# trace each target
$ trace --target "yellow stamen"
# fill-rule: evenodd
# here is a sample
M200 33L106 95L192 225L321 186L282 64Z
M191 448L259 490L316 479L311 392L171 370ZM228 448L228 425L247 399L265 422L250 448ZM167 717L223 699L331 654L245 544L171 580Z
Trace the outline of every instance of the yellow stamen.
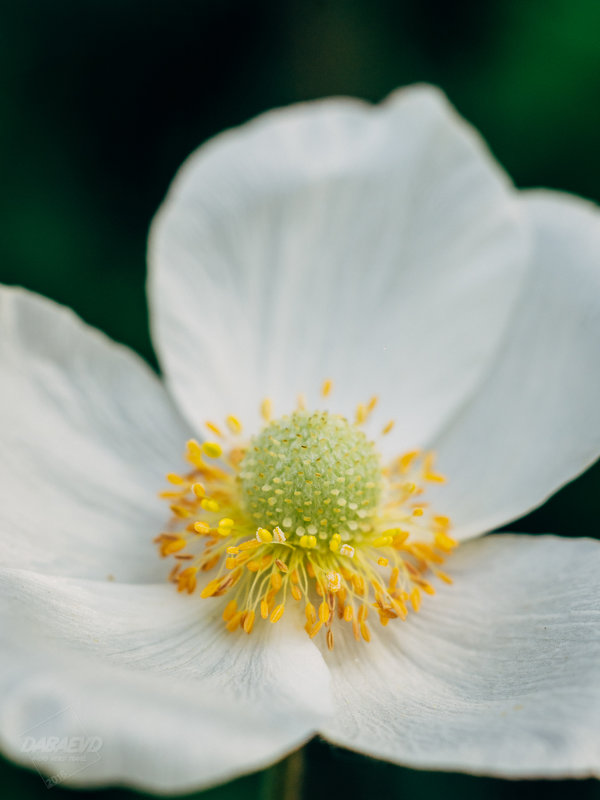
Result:
M433 455L412 450L382 468L374 444L348 420L323 410L312 414L302 409L271 423L271 401L267 398L260 407L266 427L248 442L237 440L234 447L224 433L241 434L242 427L237 417L227 416L223 429L209 421L206 427L224 443L188 441L185 456L194 468L166 474L174 490L161 493L172 509L168 530L155 538L160 554L176 562L168 577L180 593L196 594L198 573L215 570L217 575L198 592L202 598L224 598L222 614L227 630L251 633L257 619L277 621L283 616L288 590L294 602L304 602L307 635L314 637L322 630L329 649L333 649L335 625L348 626L356 640L370 641L371 632L367 622L370 607L383 627L418 610L428 595L434 595L436 580L450 584L452 579L439 568L458 543L449 535L450 519L432 512L424 494L428 482L442 482L434 467ZM372 396L367 403L358 405L356 420L360 426L376 408L377 396ZM333 387L330 380L323 384L322 395L328 397ZM221 465L209 465L210 459L223 458ZM388 433L394 424L390 421L381 432Z

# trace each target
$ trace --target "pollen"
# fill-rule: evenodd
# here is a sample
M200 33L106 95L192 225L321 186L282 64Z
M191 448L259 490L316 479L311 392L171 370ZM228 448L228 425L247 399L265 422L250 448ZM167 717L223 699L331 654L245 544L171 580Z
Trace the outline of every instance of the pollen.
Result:
M358 641L367 643L372 639L370 610L383 626L419 611L425 595L435 594L435 582L451 583L451 577L439 569L458 543L452 538L450 518L432 509L425 498L429 483L441 484L445 479L435 468L435 455L414 450L398 454L388 465L383 463L376 440L390 433L395 424L391 420L371 438L368 433L378 397L359 404L351 420L329 411L307 410L304 396L295 411L275 419L269 398L259 408L262 427L251 439L244 438L241 420L230 414L221 423L207 422L207 428L220 441L188 442L186 452L188 468L167 474L169 489L159 493L169 504L173 516L155 540L161 557L175 560L168 578L180 592L223 604L222 617L228 632L249 636L258 624L279 622L290 604L304 610L306 634L311 638L322 634L329 650L334 648L333 627L345 630ZM320 396L329 398L334 384L324 381Z

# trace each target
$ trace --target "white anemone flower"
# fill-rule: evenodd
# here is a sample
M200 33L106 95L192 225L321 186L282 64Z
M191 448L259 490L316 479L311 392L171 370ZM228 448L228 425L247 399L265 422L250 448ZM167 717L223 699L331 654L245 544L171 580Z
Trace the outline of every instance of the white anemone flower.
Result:
M163 382L132 352L91 329L66 309L20 289L0 292L2 619L0 743L10 757L77 785L124 783L159 793L205 787L271 764L318 733L332 743L399 764L508 777L600 775L600 542L549 536L483 535L530 511L589 466L600 453L600 216L591 203L550 191L517 192L476 134L432 87L402 89L378 106L340 98L273 111L204 145L185 163L151 229L149 299L154 339L164 374ZM76 769L58 758L82 742L85 757Z

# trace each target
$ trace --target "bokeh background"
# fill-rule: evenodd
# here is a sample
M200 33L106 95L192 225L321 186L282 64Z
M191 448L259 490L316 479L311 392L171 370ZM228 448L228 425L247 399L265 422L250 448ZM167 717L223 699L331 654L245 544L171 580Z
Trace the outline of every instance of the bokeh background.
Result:
M420 80L439 84L462 113L478 127L519 187L550 186L600 200L600 2L594 0L275 0L24 0L0 6L0 282L25 286L73 307L83 318L136 349L153 364L144 290L146 236L149 222L178 166L191 150L212 135L271 107L333 94L355 95L377 102L395 87ZM251 798L307 798L401 796L485 798L600 798L600 781L514 782L452 774L418 772L372 761L314 740L302 758L197 796L211 800ZM520 531L599 536L600 469L594 469L562 491L545 506L511 528ZM6 796L45 797L47 790L37 774L0 762L0 781ZM78 793L59 787L51 789L53 800L88 798L133 800L137 795L122 789ZM294 780L303 769L302 785Z

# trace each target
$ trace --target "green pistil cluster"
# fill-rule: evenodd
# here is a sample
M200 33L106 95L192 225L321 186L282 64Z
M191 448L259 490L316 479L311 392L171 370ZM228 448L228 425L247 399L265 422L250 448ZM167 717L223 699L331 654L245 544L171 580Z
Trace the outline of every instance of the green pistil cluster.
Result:
M383 487L380 458L375 446L358 427L341 416L323 412L297 411L268 424L252 439L241 463L239 473L244 503L247 512L257 525L271 530L278 525L287 537L315 536L319 546L325 547L335 533L344 541L360 539L362 533L367 531L381 499Z

